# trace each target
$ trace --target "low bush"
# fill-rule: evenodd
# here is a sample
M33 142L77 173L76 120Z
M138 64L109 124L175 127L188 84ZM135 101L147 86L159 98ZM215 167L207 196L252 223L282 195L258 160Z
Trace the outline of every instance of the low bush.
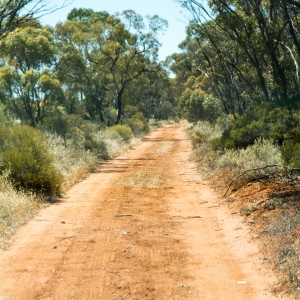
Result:
M122 139L125 143L128 143L133 139L134 135L132 130L128 125L118 124L119 125L115 125L108 128L107 130L118 134Z
M254 143L254 141L260 138L271 139L279 145L283 145L285 141L293 139L290 135L290 133L300 126L300 109L296 100L292 99L283 103L270 103L264 104L248 112L233 122L233 124L226 130L224 132L219 140L215 142L217 148L227 149L234 148L244 148Z
M54 164L55 166L63 176L64 180L63 187L65 188L70 186L77 182L80 179L84 177L89 173L95 171L96 167L98 163L98 158L93 152L85 150L82 144L77 144L72 140L68 140L66 145L62 137L55 135L51 135L48 137L49 141L49 147L54 156Z
M48 194L55 194L59 193L63 178L59 171L54 166L54 157L50 152L44 135L39 130L26 126L14 126L10 128L0 128L0 157L1 164L0 168L1 172L9 171L9 177L15 187L19 189L23 188L27 190L32 190Z
M232 170L240 173L251 169L263 168L267 166L277 165L279 166L283 165L280 148L271 140L261 139L255 141L253 145L249 146L245 149L237 149L235 150L231 149L225 150L223 154L219 155L218 159L214 158L210 163L215 165L216 168L224 168Z
M127 146L123 139L121 137L117 132L106 129L107 130L102 130L97 132L95 135L95 139L103 141L105 143L108 155L109 158L113 158L117 156L123 152L123 151Z
M199 145L203 143L211 142L211 141L220 137L222 133L222 128L218 125L214 125L209 122L205 121L200 121L194 126L193 127L190 136L190 137L192 141L195 146Z
M271 139L257 139L253 145L249 145L248 147L239 149L233 149L217 150L214 143L222 135L222 131L221 127L217 125L215 126L207 122L198 122L190 131L190 136L193 143L197 150L196 155L197 160L201 159L203 163L201 164L209 171L213 171L217 169L227 169L234 173L240 173L252 169L263 168L267 166L276 165L283 166L283 161L280 146L276 145Z

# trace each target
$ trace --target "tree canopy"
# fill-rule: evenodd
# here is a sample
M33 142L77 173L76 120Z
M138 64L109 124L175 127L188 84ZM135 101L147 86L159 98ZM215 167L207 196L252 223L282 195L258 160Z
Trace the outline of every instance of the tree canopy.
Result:
M298 2L289 0L279 1L249 1L213 0L209 1L179 0L183 7L191 13L192 20L187 28L187 39L180 45L184 53L172 55L173 64L172 69L185 81L191 76L198 77L201 88L206 92L220 99L225 113L232 114L236 117L248 110L264 102L284 101L289 98L299 94L299 82L300 38L298 30L299 26L299 14L300 6Z
M0 100L13 115L23 123L34 126L43 126L45 119L77 114L83 119L99 123L104 126L122 123L124 119L133 117L128 107L136 107L136 113L141 112L140 118L146 118L172 115L173 105L174 100L170 100L168 90L173 90L173 84L167 73L158 59L158 52L160 45L157 35L167 27L167 22L157 16L143 17L131 10L112 15L104 11L96 12L90 9L73 9L69 14L66 21L58 24L54 28L44 27L36 20L31 19L24 23L20 23L17 28L11 27L7 34L3 34L0 45L1 49L1 61L0 76L1 94ZM167 102L163 110L169 105L170 113L161 113L160 108L163 102Z

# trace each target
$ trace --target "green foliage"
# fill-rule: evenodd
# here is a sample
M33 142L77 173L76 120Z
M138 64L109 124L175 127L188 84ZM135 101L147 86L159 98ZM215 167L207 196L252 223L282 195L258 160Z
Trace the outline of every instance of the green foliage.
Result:
M289 165L290 166L299 168L300 166L300 143L295 141L294 142L288 141L282 146L282 156L284 160L285 164Z
M29 124L34 127L43 122L44 117L52 107L64 98L64 94L59 80L54 72L50 71L55 55L55 49L51 32L44 28L29 27L29 26L14 31L1 42L2 57L4 64L0 69L1 101L24 123Z
M146 132L150 131L149 130L149 127L146 119L142 113L132 108L129 110L131 111L130 118L124 120L124 123L130 127L135 137L136 136L140 136Z
M253 145L251 145L244 149L229 149L227 150L215 160L209 163L215 164L217 168L227 168L235 171L242 172L250 169L261 168L268 166L275 165L281 166L283 163L281 155L280 147L274 144L272 140L260 139L255 141Z
M117 134L121 137L124 142L129 143L134 136L133 132L129 126L127 125L123 125L119 124L108 128L107 130L108 130Z
M92 132L87 130L84 130L84 141L83 145L85 150L90 151L98 157L98 158L103 159L109 159L109 155L107 147L105 142L103 141L105 140L98 139L96 138L95 133Z
M131 118L127 120L126 121L126 125L128 125L131 129L135 136L139 136L145 132L147 131L146 126L140 119L136 118Z
M11 115L6 108L5 105L4 105L0 103L0 126L11 126L13 123L13 119Z
M168 120L175 117L176 115L176 107L169 101L165 101L160 105L159 109L159 113L160 119L164 120Z
M291 136L294 129L300 126L300 111L296 102L289 101L285 103L280 103L264 104L246 113L234 122L232 126L225 130L220 140L215 142L215 147L218 148L220 147L224 149L237 148L244 148L254 143L254 141L260 138L273 139L278 145L282 145L286 140L295 139Z
M257 139L253 144L241 149L227 149L224 151L218 151L214 150L214 143L222 133L221 127L212 125L208 122L198 122L190 131L190 137L196 147L196 152L199 159L203 161L203 166L207 167L210 171L217 169L227 169L235 173L239 173L251 169L262 168L273 165L283 165L283 161L280 146L276 145L272 139Z
M59 193L62 182L62 176L53 165L53 157L49 151L47 143L44 136L40 131L27 126L14 126L10 128L0 128L0 145L1 171L4 172L9 170L9 177L12 181L15 187L19 188L23 188L27 190L33 190L48 194L55 194Z
M211 141L220 137L222 133L221 127L218 125L214 125L207 121L199 121L192 129L190 132L190 137L194 145L195 146L199 146L206 143L211 143Z
M187 90L180 99L179 104L184 113L184 115L190 123L191 122L195 123L200 120L212 122L216 120L219 115L220 105L217 100L209 96L202 92L197 90L193 91Z

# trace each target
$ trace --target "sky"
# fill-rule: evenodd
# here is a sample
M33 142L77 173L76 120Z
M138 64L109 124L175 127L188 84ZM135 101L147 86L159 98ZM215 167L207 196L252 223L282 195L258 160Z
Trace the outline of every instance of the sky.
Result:
M64 22L69 12L74 8L90 8L96 11L106 11L111 14L125 10L131 9L143 16L150 15L158 15L162 18L168 21L168 28L166 32L160 36L160 41L162 45L159 54L159 59L164 61L167 56L180 51L178 46L185 38L185 28L188 22L188 18L186 14L175 0L73 0L69 6L54 12L41 18L42 25L49 25L53 26L58 22ZM62 0L53 0L50 2L54 5L61 5Z

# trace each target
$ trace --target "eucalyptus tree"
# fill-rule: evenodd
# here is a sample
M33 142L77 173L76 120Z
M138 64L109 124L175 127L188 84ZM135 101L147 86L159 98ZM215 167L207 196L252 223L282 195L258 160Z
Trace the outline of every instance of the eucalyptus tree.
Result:
M3 65L0 70L1 99L13 112L21 121L28 123L34 127L43 122L45 115L63 96L63 94L60 83L56 75L51 69L56 49L53 45L53 39L50 31L35 24L35 26L28 26L19 28L9 34L3 39L1 44L2 58Z
M96 63L103 67L111 82L109 89L118 113L117 112L116 124L119 124L124 115L124 94L127 88L135 82L140 77L144 74L158 71L155 64L157 60L158 50L160 45L157 36L160 30L163 30L166 25L166 21L162 20L157 16L147 18L147 26L141 16L130 10L118 15L121 22L115 25L95 23L92 29L95 40L95 50L92 54L91 59Z
M191 56L194 52L198 59L198 68L207 79L204 83L216 94L222 95L225 100L224 104L231 107L235 106L234 110L239 114L250 107L264 101L273 101L284 100L291 96L299 94L299 34L297 30L299 23L299 14L300 6L298 2L290 0L280 1L238 0L240 1L226 0L199 1L195 0L178 0L191 13L193 20L190 26L189 39L185 49ZM190 51L192 41L198 42L198 51Z
M68 20L64 23L58 23L55 30L56 42L58 49L58 57L57 70L64 87L66 96L64 105L67 113L78 113L78 107L84 103L84 108L88 116L92 120L99 120L104 122L103 112L106 93L106 76L99 65L94 63L91 59L93 39L90 27L94 22L102 22L110 16L104 12L97 13L91 10L85 9L73 9L68 17Z
M117 110L117 115L115 123L119 123L124 115L124 97L126 90L144 74L157 71L155 65L159 44L157 37L158 32L165 26L165 22L156 16L148 18L147 28L142 17L132 11L127 11L117 15L110 15L105 12L97 12L82 9L74 10L69 14L68 19L65 23L57 25L56 30L59 47L62 51L62 57L59 63L60 76L68 88L75 88L85 102L87 111L92 119L97 115L101 121L105 121L104 108L108 106L114 106Z

